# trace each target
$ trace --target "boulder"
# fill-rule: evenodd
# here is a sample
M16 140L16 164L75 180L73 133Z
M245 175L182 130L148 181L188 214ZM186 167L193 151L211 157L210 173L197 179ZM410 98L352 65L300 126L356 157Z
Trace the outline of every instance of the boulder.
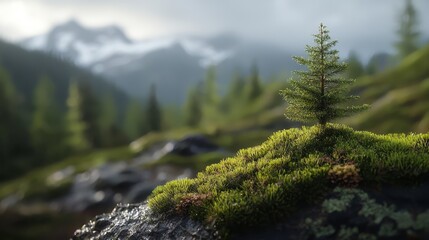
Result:
M166 216L154 214L149 208L146 202L142 204L120 204L110 213L97 216L92 220L81 228L76 230L72 238L73 240L94 239L104 240L117 239L159 239L163 240L174 239L213 239L213 232L198 222L186 217L172 217L166 218Z
M203 135L192 135L190 136L184 137L184 138L178 141L173 143L173 147L171 149L171 153L172 153L184 156L190 156L214 151L219 150L219 147L211 142L208 138Z

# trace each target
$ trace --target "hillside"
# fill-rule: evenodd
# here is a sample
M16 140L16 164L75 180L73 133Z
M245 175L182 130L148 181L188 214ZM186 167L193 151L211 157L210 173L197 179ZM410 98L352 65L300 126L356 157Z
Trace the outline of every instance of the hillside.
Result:
M427 236L427 204L418 204L398 186L407 182L408 187L425 181L429 172L428 134L397 134L379 135L368 132L356 131L343 125L328 124L327 129L322 129L318 126L288 129L275 133L261 145L239 151L236 156L225 159L217 164L210 165L195 178L175 180L155 189L149 199L149 207L145 205L119 205L112 213L99 216L76 232L74 238L79 239L94 237L98 239L107 239L111 236L125 236L133 238L156 237L161 233L164 238L171 239L191 236L212 239L231 237L238 239L272 239L279 226L290 239L373 239L384 237L388 239ZM408 196L400 198L401 210L397 209L389 200L395 199L387 194L389 187L385 184L389 184L397 196ZM384 203L372 199L371 188L383 196ZM308 211L308 206L318 206L323 201L321 212ZM260 226L270 226L263 236L255 229L261 231ZM303 218L297 216L298 211L303 214ZM289 225L281 224L290 219ZM123 229L139 229L138 232Z
M356 116L349 120L351 125L359 129L363 129L381 133L394 132L429 132L429 69L428 65L429 59L429 45L405 58L398 66L375 75L362 78L357 81L356 91L361 92L361 101L367 103L371 103L372 107L360 115Z
M55 87L56 98L61 106L65 108L65 101L68 95L69 82L74 79L87 82L91 85L94 92L100 96L107 93L111 93L114 98L121 115L128 101L128 96L123 92L115 87L104 79L65 60L39 51L29 51L17 46L0 40L0 64L10 75L13 83L18 91L21 95L22 100L26 107L31 109L32 103L33 92L38 81L43 76L47 76L52 80Z

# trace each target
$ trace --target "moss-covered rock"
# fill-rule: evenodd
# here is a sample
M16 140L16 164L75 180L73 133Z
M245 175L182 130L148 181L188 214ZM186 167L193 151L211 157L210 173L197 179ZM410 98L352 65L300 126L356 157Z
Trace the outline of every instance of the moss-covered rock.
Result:
M426 239L429 235L429 209L419 209L419 211L403 209L399 209L394 204L377 199L361 189L336 188L328 199L324 200L316 216L306 217L305 222L307 235L305 238L312 238L349 239L387 239L391 238L400 239L408 239L412 238L421 239ZM390 202L399 200L390 198Z
M239 151L235 157L228 158L217 164L210 165L194 179L183 179L170 182L154 190L149 199L149 204L155 213L170 214L174 215L183 214L215 226L221 233L225 234L254 226L272 223L287 218L302 207L320 201L337 185L347 186L361 184L369 185L379 183L417 182L429 173L429 134L399 134L379 135L368 132L357 131L342 125L330 124L325 128L318 126L290 129L277 132L261 145Z

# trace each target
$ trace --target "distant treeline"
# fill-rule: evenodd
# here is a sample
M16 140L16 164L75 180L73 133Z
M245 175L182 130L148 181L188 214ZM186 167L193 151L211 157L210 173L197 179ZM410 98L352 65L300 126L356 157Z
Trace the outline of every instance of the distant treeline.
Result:
M130 100L128 96L101 78L62 59L39 52L31 52L0 40L0 179L7 179L18 175L32 168L60 160L66 156L86 151L95 148L103 148L126 144L138 134L154 130L160 130L160 120L155 119L161 114L156 99L154 86L151 97L146 108L132 110L134 102ZM146 127L142 117L136 115L134 111L147 116L153 116L155 124L150 124ZM130 131L133 124L139 126L142 130L135 133Z

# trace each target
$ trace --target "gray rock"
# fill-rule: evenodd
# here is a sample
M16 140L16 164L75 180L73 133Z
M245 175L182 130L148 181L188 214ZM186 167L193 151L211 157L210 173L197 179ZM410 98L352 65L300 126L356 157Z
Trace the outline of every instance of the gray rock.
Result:
M94 239L106 240L115 239L158 239L162 240L175 239L215 239L213 232L202 224L186 217L173 216L168 218L164 216L155 214L148 207L147 203L141 204L132 204L118 205L111 213L100 215L86 224L80 229L76 230L72 238L73 240Z
M135 203L144 201L152 192L158 185L159 184L149 183L139 183L141 184L136 184L128 193L125 198L125 201L129 203Z
M171 153L172 153L184 156L190 156L219 150L219 147L211 142L208 138L203 135L190 135L178 141L173 143L173 148L172 146Z

